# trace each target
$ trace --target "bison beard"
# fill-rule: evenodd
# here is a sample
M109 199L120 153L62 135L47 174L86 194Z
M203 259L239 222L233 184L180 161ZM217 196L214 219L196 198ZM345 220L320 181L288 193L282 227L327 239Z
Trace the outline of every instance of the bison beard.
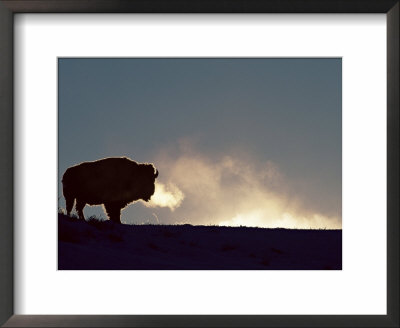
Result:
M62 179L63 187L63 192L66 202L67 215L70 215L75 199L76 201L76 210L80 219L84 219L83 210L86 204L93 205L99 205L103 204L110 219L115 222L121 223L120 218L121 210L130 203L140 199L145 201L149 201L155 190L155 180L158 175L158 171L154 168L153 164L143 163L138 163L127 158L107 158L91 162L85 162L66 169Z

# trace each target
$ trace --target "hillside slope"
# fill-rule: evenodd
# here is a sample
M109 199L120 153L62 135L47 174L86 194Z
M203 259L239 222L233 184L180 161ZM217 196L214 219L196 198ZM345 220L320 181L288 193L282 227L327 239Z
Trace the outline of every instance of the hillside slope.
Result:
M59 214L58 221L58 269L64 270L204 270L340 270L342 266L342 230L302 230L207 226L177 225L122 225L107 221L92 220L85 222Z

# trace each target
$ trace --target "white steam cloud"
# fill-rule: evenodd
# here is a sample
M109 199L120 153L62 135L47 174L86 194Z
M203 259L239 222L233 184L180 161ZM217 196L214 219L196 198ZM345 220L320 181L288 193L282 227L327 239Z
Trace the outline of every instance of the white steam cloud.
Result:
M150 201L143 204L147 207L166 207L173 211L180 206L184 198L182 191L177 187L171 183L167 186L161 183L157 182L155 184L155 191ZM158 222L158 217L157 220Z
M172 217L163 217L168 222L184 222L194 224L209 224L233 226L245 226L295 228L305 229L314 228L341 229L340 203L338 205L337 216L329 216L304 206L302 200L302 194L292 190L289 183L274 163L270 161L260 163L244 154L226 155L216 158L212 158L186 147L179 156L172 156L167 153L160 156L155 162L166 184L157 183L155 193L147 206L155 206L167 207L175 211Z

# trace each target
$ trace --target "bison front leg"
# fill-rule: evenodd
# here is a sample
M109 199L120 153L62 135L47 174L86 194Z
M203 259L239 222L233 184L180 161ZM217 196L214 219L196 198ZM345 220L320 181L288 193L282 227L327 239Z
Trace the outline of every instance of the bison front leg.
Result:
M111 203L107 203L106 205L105 203L105 208L110 220L117 223L121 223L120 218L121 211L122 207L121 208L120 204Z

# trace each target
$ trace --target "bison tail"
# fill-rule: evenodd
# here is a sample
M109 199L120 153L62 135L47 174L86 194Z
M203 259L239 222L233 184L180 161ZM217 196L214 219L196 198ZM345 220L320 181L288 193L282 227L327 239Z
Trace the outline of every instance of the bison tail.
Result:
M69 216L74 204L75 198L73 191L66 178L64 174L62 181L63 185L63 193L66 203L66 207L67 215Z

